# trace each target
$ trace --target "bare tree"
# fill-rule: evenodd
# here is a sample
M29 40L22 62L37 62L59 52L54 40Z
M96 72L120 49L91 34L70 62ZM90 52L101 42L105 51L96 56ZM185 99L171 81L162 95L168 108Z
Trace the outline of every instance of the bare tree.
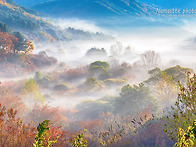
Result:
M110 51L110 55L114 57L116 57L117 55L117 57L122 54L123 50L123 46L121 42L116 42L116 44L111 46Z
M144 66L146 70L149 70L154 68L160 64L161 63L161 59L160 54L155 52L156 51L146 51L145 53L141 54L141 57L140 55L142 65Z

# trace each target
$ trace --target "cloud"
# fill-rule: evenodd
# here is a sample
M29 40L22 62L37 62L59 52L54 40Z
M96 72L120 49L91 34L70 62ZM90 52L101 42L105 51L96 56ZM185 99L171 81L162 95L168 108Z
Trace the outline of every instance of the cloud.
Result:
M196 19L195 18L191 18L189 19L184 19L183 22L182 28L190 33L195 36L196 34Z
M75 18L71 18L69 19L52 19L52 21L51 21L54 25L59 26L63 29L70 27L77 29L80 29L85 31L96 32L106 32L106 30L102 29L97 26L96 25L94 22L87 20L83 20Z

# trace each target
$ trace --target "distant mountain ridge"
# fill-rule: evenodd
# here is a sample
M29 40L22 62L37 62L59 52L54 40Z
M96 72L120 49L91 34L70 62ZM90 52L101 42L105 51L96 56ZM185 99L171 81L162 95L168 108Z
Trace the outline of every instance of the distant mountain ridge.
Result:
M175 8L180 9L196 9L196 1L194 0L27 0L13 0L18 4L33 8L34 8L40 12L47 14L50 16L59 17L80 17L85 18L98 17L115 16L126 15L143 16L147 16L152 15L156 13L156 8L169 9Z
M130 15L135 16L146 16L150 15L153 11L153 7L150 6L135 0L55 0L46 2L34 5L32 8L33 8L40 12L47 14L51 16L60 17L76 17L82 18L103 17L109 17Z
M51 23L45 20L40 17L38 12L34 10L24 7L22 7L16 4L10 0L0 0L0 21L4 23L8 26L15 31L19 31L24 34L31 40L37 41L40 42L46 42L44 41L50 42L63 41L67 41L79 39L84 40L88 39L90 40L94 40L102 38L103 39L112 39L114 38L109 35L108 35L101 33L94 33L76 29L74 28L66 28L62 29L57 26L55 26Z

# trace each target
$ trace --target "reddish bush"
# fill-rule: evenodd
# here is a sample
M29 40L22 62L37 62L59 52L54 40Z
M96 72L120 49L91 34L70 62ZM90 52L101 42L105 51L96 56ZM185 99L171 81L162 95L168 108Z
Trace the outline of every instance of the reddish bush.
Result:
M67 119L62 113L59 108L53 108L47 105L43 106L37 105L35 105L31 111L27 114L26 119L27 120L31 120L37 124L42 121L47 119L48 120L49 120L55 124L56 125L62 125L66 123Z

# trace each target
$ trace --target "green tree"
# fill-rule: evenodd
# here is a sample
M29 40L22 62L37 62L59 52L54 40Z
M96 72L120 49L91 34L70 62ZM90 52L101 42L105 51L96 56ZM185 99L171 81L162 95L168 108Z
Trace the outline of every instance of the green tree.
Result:
M148 109L152 112L153 110L154 114L157 107L156 101L152 95L151 94L150 88L141 83L141 84L137 85L139 86L135 85L131 86L132 85L127 85L123 87L122 88L120 93L120 97L116 100L115 105L115 113L119 113L123 115L132 115L136 113L141 110Z
M181 81L182 84L186 83L186 73L189 72L193 72L193 70L189 68L184 68L178 65L177 66L171 67L161 71L159 68L156 68L152 70L149 70L150 78L144 82L147 83L149 85L154 86L160 79L162 75L163 72L164 74L164 71L167 75L172 77L172 81L174 81L177 86L179 80L180 81Z
M110 65L106 62L102 61L97 61L92 63L91 63L90 67L97 66L102 67L106 70L109 70L110 69Z
M43 147L44 145L44 143L45 137L49 135L48 132L50 128L49 129L49 125L50 121L48 120L44 120L41 124L40 122L37 128L38 133L35 138L35 143L33 143L33 146L36 147ZM56 143L58 138L57 136L57 139L53 141L48 140L51 138L48 138L46 143L47 147L51 147L49 146L53 143Z
M106 79L110 77L109 71L108 70L110 69L110 65L106 62L98 61L91 63L89 69L89 71L90 75L102 80Z
M37 71L35 74L34 79L36 79L34 80L38 82L39 81L42 79L42 75L40 71Z
M18 51L16 52L23 51L25 50L25 43L26 45L25 40L25 39L23 35L19 32L14 32L14 36L18 39L18 43L15 45L15 49Z
M98 81L95 79L97 78L92 77L88 78L85 82L86 83L84 83L87 88L98 88L100 85Z
M5 32L10 33L10 31L6 24L5 24L1 22L0 23L0 30L1 32L5 33L7 33Z

